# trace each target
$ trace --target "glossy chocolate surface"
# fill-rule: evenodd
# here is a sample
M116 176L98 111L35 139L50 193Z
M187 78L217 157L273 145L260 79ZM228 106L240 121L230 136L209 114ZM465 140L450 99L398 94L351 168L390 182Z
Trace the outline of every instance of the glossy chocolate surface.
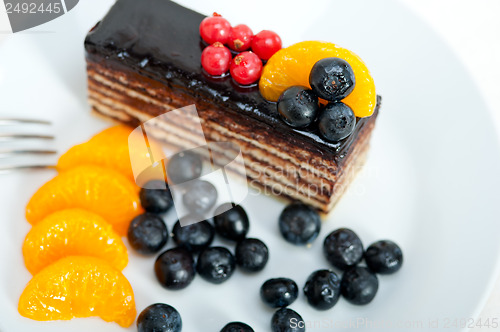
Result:
M302 139L314 144L322 150L326 149L338 157L343 158L356 138L357 134L367 122L374 121L378 111L370 118L358 119L355 131L351 136L338 143L327 142L317 135L316 129L295 130L280 120L276 108L276 104L267 101L260 95L257 84L250 87L243 87L236 84L229 75L221 78L213 78L204 72L200 63L201 52L205 46L199 35L199 25L205 16L181 6L169 0L118 0L105 17L89 33L85 41L86 56L90 59L110 61L122 65L140 74L161 82L167 86L185 89L195 98L212 102L229 112L237 112L245 114L254 119L265 123L277 131L297 136L302 135Z

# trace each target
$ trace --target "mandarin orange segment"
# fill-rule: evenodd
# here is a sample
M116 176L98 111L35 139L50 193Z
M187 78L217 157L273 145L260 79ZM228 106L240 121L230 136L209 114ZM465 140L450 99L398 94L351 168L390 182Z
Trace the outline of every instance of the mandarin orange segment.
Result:
M356 80L356 84L354 89L349 96L341 101L351 107L357 117L366 117L373 114L376 104L376 93L373 79L369 71L364 63L357 55L350 51L340 47L332 43L317 41L304 41L280 50L271 57L264 68L259 83L259 89L264 98L270 101L277 101L282 92L289 87L295 85L301 85L310 87L309 82L309 74L314 64L321 59L329 57L337 57L346 60L352 67Z
M143 212L140 202L136 185L123 175L113 170L91 165L83 165L61 173L43 185L31 198L26 208L26 218L33 225L39 222L48 215L57 211L70 208L81 208L98 214L111 224L117 233L121 236L125 235L129 224L134 217Z
M131 159L135 160L133 165L139 169L143 169L152 164L152 156L154 161L159 161L165 158L161 145L157 142L150 139L148 140L149 146L145 145L144 137L141 132L124 125L118 125L104 130L92 137L89 141L75 146L71 148L59 158L57 169L60 171L66 171L77 166L86 164L99 166L113 169L128 177L130 180L136 182L132 168ZM163 172L160 168L159 172L155 172L156 178L163 178Z
M134 322L136 314L134 295L131 285L121 272L105 261L95 257L79 256L68 256L48 266L35 275L25 288L19 300L18 311L23 316L37 321L60 320L97 316L108 322L115 322L124 327L128 327Z
M107 261L118 270L122 270L128 263L127 250L123 242L110 225L101 217L91 212L80 209L67 209L51 214L35 225L26 236L23 246L23 254L26 267L33 275L37 273L43 268L66 256L80 255L97 257Z

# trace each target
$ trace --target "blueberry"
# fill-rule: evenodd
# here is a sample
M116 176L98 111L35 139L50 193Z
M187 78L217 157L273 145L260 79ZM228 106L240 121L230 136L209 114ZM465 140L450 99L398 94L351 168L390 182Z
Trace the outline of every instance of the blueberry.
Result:
M279 98L277 104L278 113L284 122L290 126L296 128L304 128L310 125L315 120L319 110L318 97L309 89L303 86L291 86L284 91Z
M307 280L303 290L310 305L316 309L321 310L326 310L331 308L338 302L340 295L340 286L341 280L337 274L328 270L319 270L312 273Z
M214 224L216 232L222 237L230 240L239 241L245 238L249 228L249 219L244 209L239 205L232 203L225 203L216 208L214 215Z
M189 151L184 151L176 154L172 156L169 160L167 167L167 172L169 179L172 183L177 184L183 183L200 177L202 172L202 161L199 155L193 152Z
M252 238L248 238L239 242L236 247L235 253L235 257L237 265L243 270L247 272L257 272L262 270L266 266L269 256L269 251L267 246L260 240Z
M141 204L144 209L149 212L156 213L164 213L168 211L174 204L173 198L167 183L162 180L153 180L146 183L145 188L141 188L140 193L140 198Z
M161 303L157 303L149 306L141 312L137 319L137 326L138 332L181 332L182 328L182 320L180 315L176 309L169 305Z
M338 102L334 103L329 103L322 109L318 118L318 128L320 134L326 141L337 142L349 136L354 130L356 123L356 118L351 108L342 102Z
M244 323L240 322L231 322L224 326L220 332L254 332L254 330L248 325Z
M358 305L362 305L370 303L376 295L378 288L378 279L376 275L367 268L362 266L355 266L344 272L341 283L341 292L344 298L350 303Z
M338 58L325 58L316 62L312 68L310 73L309 80L310 85L313 91L318 97L331 101L340 101L349 95L355 87L355 78L354 73L349 63L342 59Z
M215 284L219 284L230 278L235 269L235 259L229 250L223 247L210 247L203 250L199 255L196 268L201 277L210 282Z
M387 240L381 240L370 245L367 249L365 253L365 260L369 268L374 272L382 274L391 274L397 272L401 268L403 261L403 256L402 251L399 246L395 243L391 241Z
M306 331L305 327L305 323L302 317L295 311L291 309L287 308L282 308L277 310L272 317L271 322L271 332L304 332Z
M131 247L141 254L148 255L158 252L167 242L168 238L168 230L162 218L155 214L149 213L145 213L140 215L139 215L133 219L129 226L127 236Z
M291 304L297 299L298 295L298 288L297 284L293 280L286 278L276 278L267 280L261 287L260 292L261 299L268 305L273 308L285 307Z
M191 283L195 276L194 260L190 252L183 248L173 248L162 253L156 260L154 267L156 276L161 285L167 289L176 290L185 288Z
M182 227L180 221L177 221L174 226L172 231L173 239L179 247L183 247L192 252L196 252L206 248L211 244L214 238L215 231L213 226L206 220L201 221L183 226ZM190 216L187 216L183 218L190 218Z
M304 245L312 242L319 234L321 227L321 221L318 212L309 206L301 203L292 203L283 210L279 218L279 228L282 235L288 242L299 245Z
M190 184L183 196L183 203L188 210L192 213L204 214L212 208L215 204L217 200L218 194L216 189L214 185L207 181L201 180L197 180L190 183Z
M352 230L345 228L341 228L332 232L325 238L323 246L323 252L326 258L333 266L343 270L355 265L361 261L363 257L363 245L359 237Z

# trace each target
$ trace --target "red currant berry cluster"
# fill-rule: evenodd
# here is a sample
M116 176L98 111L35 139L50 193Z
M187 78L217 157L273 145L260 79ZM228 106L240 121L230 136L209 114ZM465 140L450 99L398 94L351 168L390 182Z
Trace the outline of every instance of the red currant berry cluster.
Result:
M220 76L225 74L229 71L234 80L241 85L249 85L256 82L260 78L263 64L261 60L267 60L283 46L280 38L275 32L268 30L264 30L254 35L252 31L247 25L241 24L232 27L229 22L218 14L214 13L212 17L206 17L201 23L199 28L200 34L203 40L210 45L203 50L201 57L201 62L202 66L208 74L215 76ZM230 49L239 53L233 58Z

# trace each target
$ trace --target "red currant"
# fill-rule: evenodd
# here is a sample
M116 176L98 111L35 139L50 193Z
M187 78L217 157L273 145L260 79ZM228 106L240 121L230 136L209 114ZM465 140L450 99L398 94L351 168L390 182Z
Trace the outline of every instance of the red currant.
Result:
M260 78L262 70L262 62L258 56L254 53L246 51L239 54L231 61L230 68L230 72L234 80L240 84L244 85L248 85L254 83Z
M229 40L231 30L231 26L229 22L225 19L216 13L215 12L213 17L205 17L200 24L199 31L201 36L203 40L209 44L214 44L212 43L219 42L225 45Z
M253 36L252 30L246 25L241 24L232 28L228 44L229 48L235 51L244 51L250 48Z
M230 50L221 43L217 42L212 45L206 47L203 51L201 55L201 63L206 72L211 75L218 76L222 75L228 71L230 64L232 56Z
M254 36L251 46L253 51L262 59L267 60L282 47L282 42L280 37L275 32L268 30L263 30Z

